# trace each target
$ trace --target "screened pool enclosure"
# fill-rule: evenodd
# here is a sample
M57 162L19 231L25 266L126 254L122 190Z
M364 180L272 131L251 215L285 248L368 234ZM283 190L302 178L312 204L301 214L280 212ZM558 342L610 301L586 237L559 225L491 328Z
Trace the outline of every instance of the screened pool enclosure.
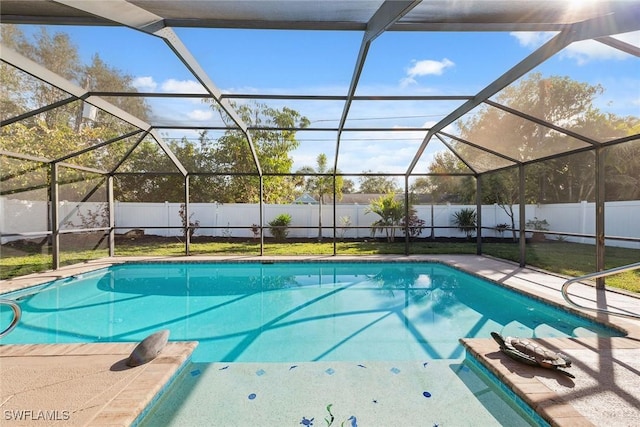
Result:
M118 246L146 236L162 236L181 245L188 256L198 240L247 241L260 256L282 230L284 239L332 242L332 255L340 253L338 242L374 240L403 245L407 255L418 241L472 241L476 253L487 253L496 241L507 241L518 249L521 266L537 234L552 242L588 245L597 272L605 268L605 247L640 248L640 1L383 1L39 1L2 1L0 12L2 31L1 65L0 200L3 258L35 246L57 269L62 263L117 254ZM64 258L80 248L91 252Z

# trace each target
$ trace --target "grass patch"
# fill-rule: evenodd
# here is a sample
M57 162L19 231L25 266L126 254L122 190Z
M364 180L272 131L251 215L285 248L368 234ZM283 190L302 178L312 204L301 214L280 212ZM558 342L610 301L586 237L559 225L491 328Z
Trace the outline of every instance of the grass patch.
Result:
M526 264L552 272L574 277L595 272L595 246L555 241L528 243ZM0 263L0 278L4 279L51 269L51 260L49 255L35 250L31 253L27 251L4 251ZM184 255L185 248L183 243L177 240L163 239L165 240L141 243L134 241L126 241L116 245L116 256L177 256ZM191 255L251 255L256 256L260 254L260 245L258 241L200 242L196 241L190 247ZM338 242L336 248L337 255L405 254L405 242L362 241ZM264 247L264 255L325 255L329 256L333 254L333 242L296 242L278 243L267 241ZM476 254L476 242L431 242L422 241L410 243L410 254ZM605 263L607 269L638 262L640 258L640 250L611 247L607 247ZM519 258L519 245L511 243L483 243L483 254L517 262ZM640 293L640 270L607 277L606 282L608 286L624 289L631 292ZM61 254L61 265L67 265L107 256L106 250L101 249L94 251L66 251Z
M595 246L566 242L548 241L550 242L529 243L526 247L526 264L552 272L568 276L576 277L596 272ZM605 251L605 270L635 263L640 259L640 250L615 247L607 247ZM607 286L615 287L640 294L640 269L607 277L606 282ZM515 245L490 243L483 245L483 252L488 255L517 262L519 261L519 249L514 250Z

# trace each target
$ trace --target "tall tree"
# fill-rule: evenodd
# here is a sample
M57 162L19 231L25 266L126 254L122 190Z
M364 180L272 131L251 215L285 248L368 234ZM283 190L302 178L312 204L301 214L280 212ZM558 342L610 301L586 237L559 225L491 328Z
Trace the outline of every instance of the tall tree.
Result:
M518 203L519 197L519 178L517 169L509 169L486 175L482 177L483 199L483 203L495 203L505 212L510 219L510 224L512 231L512 239L516 242L516 221L514 209L514 205Z
M382 175L374 175L372 170L365 170L359 180L359 193L368 194L384 194L392 192L397 192L401 191L395 179L395 178Z
M608 200L622 201L623 200L640 200L640 138L635 141L616 145L607 149L606 156L606 192Z
M348 178L343 178L342 192L345 194L349 194L356 193L356 186L353 180Z
M295 181L292 177L280 174L290 174L294 162L289 153L299 146L295 129L308 127L310 121L298 112L287 107L280 109L273 108L263 104L254 103L250 104L232 104L245 124L257 130L250 131L258 160L265 175L264 182L264 202L269 203L288 203L293 201ZM216 166L215 172L219 174L218 183L222 202L258 203L259 199L259 179L247 139L241 131L234 129L233 121L214 103L213 108L218 111L229 128L218 140L211 154ZM242 172L247 175L237 175Z
M553 76L545 78L539 73L532 73L517 84L505 88L497 97L497 102L598 141L605 141L633 134L633 126L640 122L640 118L622 118L600 112L594 105L595 99L605 91L602 86L578 82L567 77ZM468 120L458 122L461 137L478 145L487 147L512 157L518 161L529 161L559 153L566 149L587 147L589 143L493 107L485 106ZM524 196L528 201L549 203L570 202L593 200L595 188L594 160L592 153L579 153L547 160L527 167L527 192ZM463 156L467 153L477 162L493 155L472 153L464 144L458 144L458 150Z
M411 192L427 194L431 194L434 203L473 203L475 196L475 186L473 176L458 175L470 172L469 168L457 157L451 151L443 151L435 154L432 162L429 166L429 172L435 175L416 180L413 185Z
M25 96L24 89L26 85L27 76L15 68L1 61L0 62L0 119L4 120L29 111L29 99ZM26 43L24 35L17 26L13 25L4 24L0 26L0 32L2 44L16 51L20 51L20 47Z
M639 133L635 127L640 121L637 117L618 117L600 112L594 105L595 99L604 92L601 86L577 82L566 77L554 76L544 78L538 73L532 73L517 84L507 87L497 97L497 102L598 141L605 141ZM457 122L461 139L507 155L518 161L526 162L559 153L566 149L587 147L588 143L491 106L484 106L468 119ZM593 200L595 196L594 153L586 152L559 157L528 165L526 169L526 193L522 195L527 203L551 203ZM493 154L483 153L460 142L454 142L455 149L461 155L487 171L498 159ZM464 195L460 201L473 202L469 189L474 187L461 182L448 188L444 185L447 181L435 176L432 181L441 183L435 187L441 195L446 193ZM504 175L489 180L494 190L482 192L486 202L497 202L495 188L503 188L503 194L514 194L507 186L518 183ZM451 153L436 157L430 168L430 172L439 173L446 169L453 170L462 165ZM610 150L607 163L614 174L614 164L632 164L634 159L619 156L618 150ZM632 182L625 173L625 178L608 180L607 192L632 194L633 191L618 189L625 182ZM501 196L506 203L512 197Z
M322 207L324 203L324 196L327 194L333 194L334 188L334 176L335 180L336 199L342 199L342 193L343 177L333 175L335 170L327 168L327 158L325 154L321 152L316 159L317 163L316 169L309 166L301 168L297 173L300 174L314 174L305 179L304 187L306 191L313 195L318 197L318 206L319 210L318 223L318 241L322 241Z
M54 160L93 146L97 143L115 138L135 128L103 111L97 111L95 120L82 122L83 101L75 101L4 127L0 131L0 148L7 151L36 156ZM76 47L68 34L61 32L51 33L43 27L28 38L17 25L2 24L2 43L70 81L83 86L90 90L135 91L131 78L120 71L107 65L96 54L89 65L82 64ZM2 118L10 118L37 108L47 106L70 95L46 83L3 63L1 72L2 89L0 93L0 102L2 106ZM117 164L132 145L133 140L125 140L69 158L66 162L102 169L108 171ZM142 99L124 98L108 100L144 120L147 116L149 108ZM16 184L21 176L23 188L30 188L35 184L25 168L15 167L11 170L3 169L3 176L7 173Z

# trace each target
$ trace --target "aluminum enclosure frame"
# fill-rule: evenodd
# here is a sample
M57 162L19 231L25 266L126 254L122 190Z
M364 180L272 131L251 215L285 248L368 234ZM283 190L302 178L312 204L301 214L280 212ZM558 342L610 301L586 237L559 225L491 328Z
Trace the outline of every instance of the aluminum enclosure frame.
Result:
M476 107L486 105L501 109L524 119L565 134L588 144L587 148L575 149L525 162L465 141L461 142L512 162L507 168L518 168L521 195L524 189L524 166L584 151L594 151L596 158L596 266L598 271L604 270L605 231L604 226L604 147L640 139L639 134L603 143L492 101L491 97L575 41L592 39L634 56L640 56L640 49L611 37L619 33L640 30L640 1L603 1L571 17L559 14L565 7L565 1L534 2L515 0L488 2L473 0L461 4L441 2L404 1L360 2L349 8L349 2L288 2L288 19L270 2L193 2L117 0L106 2L79 0L44 1L36 0L30 2L3 0L0 16L5 23L26 23L92 25L122 25L162 39L245 136L260 182L260 226L263 230L263 172L250 133L254 129L246 125L230 103L229 99L296 98L290 95L261 95L223 94L172 29L180 27L233 28L265 28L363 31L363 36L347 94L343 96L305 96L304 99L331 99L345 102L336 133L334 171L337 170L342 135L350 130L346 125L352 101L367 99L355 95L371 42L386 31L560 31L555 37L475 94L447 97L465 102L430 128L405 173L404 198L408 202L408 179L414 175L415 166L433 138L437 138L465 163L475 178L479 195L483 175L500 169L479 172L467 163L442 137L460 139L445 132L445 128ZM184 167L159 134L161 127L145 122L103 100L105 96L161 96L156 94L94 93L81 88L2 45L0 56L3 61L70 94L68 98L2 122L1 127L76 100L81 100L117 117L139 129L121 138L141 134L140 139L113 171L98 171L108 179L109 209L113 213L113 177L118 175L117 169L147 135L152 136L184 178L187 218L189 209L189 177L195 175ZM64 160L115 142L121 137L56 159L47 160L51 167L51 200L57 199L57 167ZM524 202L521 197L520 216L521 266L524 266ZM59 231L53 227L54 268L59 268ZM482 252L482 219L478 217L478 253ZM336 212L334 203L333 218L334 256L336 252ZM113 251L114 222L110 217L110 255ZM56 203L52 203L51 218L57 218ZM185 125L182 129L202 129L202 126ZM189 254L189 238L185 242L185 253ZM426 99L416 96L401 98L409 100ZM265 237L261 232L261 256Z

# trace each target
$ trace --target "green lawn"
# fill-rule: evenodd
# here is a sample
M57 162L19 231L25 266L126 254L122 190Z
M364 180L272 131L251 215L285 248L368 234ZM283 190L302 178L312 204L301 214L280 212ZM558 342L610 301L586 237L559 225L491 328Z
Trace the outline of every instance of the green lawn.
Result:
M549 271L570 276L577 276L595 272L595 250L593 246L565 242L549 241L547 242L527 244L527 264ZM48 270L51 266L49 256L40 252L33 253L3 250L0 262L0 278L5 279L39 271ZM177 240L143 245L134 242L127 242L116 246L116 256L176 256L184 254L184 245ZM200 243L196 241L191 246L191 254L196 255L259 255L260 248L258 243L253 241L221 242L212 242ZM333 255L333 245L331 241L303 243L290 242L282 244L265 242L264 255ZM337 253L355 255L386 254L403 254L405 249L403 241L392 243L377 241L367 242L341 242L337 244ZM475 242L413 242L410 247L411 254L475 254L476 250ZM606 269L638 262L640 258L640 250L609 247L605 250L606 258ZM633 292L640 293L640 270L607 277L606 282L608 286L624 289ZM519 248L517 244L503 243L484 243L483 248L484 254L518 262ZM105 248L95 251L66 251L61 254L61 264L66 265L107 256Z

